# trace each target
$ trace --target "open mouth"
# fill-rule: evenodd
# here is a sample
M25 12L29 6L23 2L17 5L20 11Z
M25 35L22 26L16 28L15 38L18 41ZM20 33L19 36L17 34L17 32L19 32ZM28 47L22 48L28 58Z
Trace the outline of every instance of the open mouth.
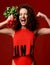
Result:
M21 24L24 25L26 24L26 19L22 19L24 20L21 20Z
M24 20L20 20L23 22L27 21L26 20L25 18Z

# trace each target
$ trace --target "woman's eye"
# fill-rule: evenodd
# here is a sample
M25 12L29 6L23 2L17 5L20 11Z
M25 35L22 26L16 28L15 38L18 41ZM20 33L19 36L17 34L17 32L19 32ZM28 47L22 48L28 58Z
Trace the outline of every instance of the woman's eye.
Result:
M29 15L26 13L22 14L21 12L19 15L20 16L25 15Z
M19 14L20 17L22 14Z
M28 15L26 12L25 15Z

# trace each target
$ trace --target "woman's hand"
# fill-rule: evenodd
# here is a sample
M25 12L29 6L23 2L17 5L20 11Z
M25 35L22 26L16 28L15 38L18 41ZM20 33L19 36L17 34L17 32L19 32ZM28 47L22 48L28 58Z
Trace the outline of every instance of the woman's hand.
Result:
M46 17L46 15L41 12L37 12L39 13L35 16L40 17Z
M37 15L35 16L40 17L41 17L45 19L47 22L50 27L50 18L46 17L48 16L40 12L39 11Z
M37 65L35 61L33 61L31 65Z
M0 29L3 25L7 24L12 25L10 24L14 23L12 22L17 20L12 16L14 15L10 15L6 20L0 23Z
M14 22L16 21L16 17L15 19L13 15L10 15L7 19L7 27L13 28L14 26Z
M33 61L31 65L34 65L34 63Z
M7 18L7 22L11 21L12 22L16 20L17 19L13 17L15 16L11 15Z
M12 65L16 65L13 59L12 61Z

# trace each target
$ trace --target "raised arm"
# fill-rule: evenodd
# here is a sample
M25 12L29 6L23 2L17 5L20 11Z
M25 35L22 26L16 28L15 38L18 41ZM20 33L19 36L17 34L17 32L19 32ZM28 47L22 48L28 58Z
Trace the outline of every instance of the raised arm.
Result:
M50 27L50 20L44 13L38 12L37 17L40 17L45 18L45 19Z
M0 29L0 33L9 35L13 37L15 32L13 29L9 28L2 28L4 29Z
M36 34L41 35L50 34L50 28L40 28L42 29L38 29L35 33L35 34L38 33Z
M14 31L13 29L9 28L2 28L4 29L0 29L0 33L7 34L13 37ZM6 20L0 23L0 28L4 25L8 23L10 21L14 21L14 19L13 15L10 15Z
M14 19L13 15L10 15L6 20L0 23L0 28L4 25L8 23L10 21L14 21Z

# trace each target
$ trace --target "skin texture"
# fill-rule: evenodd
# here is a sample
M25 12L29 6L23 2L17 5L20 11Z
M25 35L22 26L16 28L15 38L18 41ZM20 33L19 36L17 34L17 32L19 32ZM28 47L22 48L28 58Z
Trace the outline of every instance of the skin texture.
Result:
M19 13L20 15L19 16L19 20L22 26L25 26L27 22L28 15L27 14L27 9L23 8L24 9L21 9Z

